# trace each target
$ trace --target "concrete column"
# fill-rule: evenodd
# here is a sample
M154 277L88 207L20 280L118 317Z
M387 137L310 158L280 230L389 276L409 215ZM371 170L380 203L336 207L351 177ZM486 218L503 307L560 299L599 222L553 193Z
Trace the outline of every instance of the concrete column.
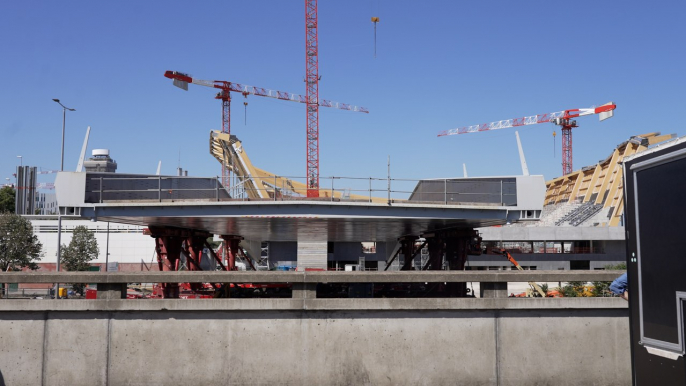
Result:
M97 299L126 299L127 287L127 283L99 283L97 286Z
M307 268L314 268L326 270L327 268L327 241L298 240L297 245L297 266L298 270L303 270Z
M316 298L316 283L293 283L292 288L292 298L297 299L312 299Z
M480 298L504 298L508 297L507 288L507 282L480 282Z

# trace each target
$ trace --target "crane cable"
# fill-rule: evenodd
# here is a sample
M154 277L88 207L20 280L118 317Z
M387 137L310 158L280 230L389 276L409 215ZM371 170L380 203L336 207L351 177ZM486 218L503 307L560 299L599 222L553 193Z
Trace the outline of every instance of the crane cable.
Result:
M556 131L553 131L553 143L554 157L555 159L556 153Z
M371 20L374 24L374 58L376 58L377 52L377 25L381 19L377 16L373 16L372 15ZM379 8L380 0L377 0L376 4L377 8L376 12L378 16L379 13Z

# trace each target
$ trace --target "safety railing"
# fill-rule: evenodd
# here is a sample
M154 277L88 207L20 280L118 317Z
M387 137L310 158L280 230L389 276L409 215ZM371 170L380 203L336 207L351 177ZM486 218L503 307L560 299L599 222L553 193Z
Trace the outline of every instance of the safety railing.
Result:
M307 197L307 179L303 177L277 176L262 178L253 178L249 176L232 176L231 181L227 186L223 186L219 177L144 176L89 173L86 182L86 203L101 203L117 201L156 201L160 202L194 200L217 201L253 200L274 201L304 200L329 201L378 202L390 203L399 202L408 202L442 204L446 205L453 204L511 206L516 204L516 184L514 178L464 179L445 179L431 180L361 177L320 177L319 198Z

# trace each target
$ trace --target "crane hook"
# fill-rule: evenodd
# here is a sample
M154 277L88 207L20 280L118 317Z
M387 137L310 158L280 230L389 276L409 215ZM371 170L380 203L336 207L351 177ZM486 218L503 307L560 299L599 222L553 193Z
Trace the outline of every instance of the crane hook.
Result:
M249 93L245 91L243 91L242 94L244 96L245 100L243 103L244 105L244 125L247 125L247 107L248 103L247 101L247 97Z
M374 24L374 56L376 59L376 53L377 35L377 25L380 20L379 17L372 17L371 20Z

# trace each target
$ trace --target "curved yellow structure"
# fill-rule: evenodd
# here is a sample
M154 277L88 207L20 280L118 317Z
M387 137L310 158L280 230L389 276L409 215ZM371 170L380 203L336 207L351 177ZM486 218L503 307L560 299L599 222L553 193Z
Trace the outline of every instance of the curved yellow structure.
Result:
M263 199L307 197L307 188L306 184L265 171L253 165L242 143L235 135L231 135L217 131L210 131L210 152L217 160L234 173L238 183L230 189L235 197L240 194L249 199ZM387 199L353 194L347 194L343 191L335 190L320 189L318 196L322 199L339 199L380 203L386 203Z

